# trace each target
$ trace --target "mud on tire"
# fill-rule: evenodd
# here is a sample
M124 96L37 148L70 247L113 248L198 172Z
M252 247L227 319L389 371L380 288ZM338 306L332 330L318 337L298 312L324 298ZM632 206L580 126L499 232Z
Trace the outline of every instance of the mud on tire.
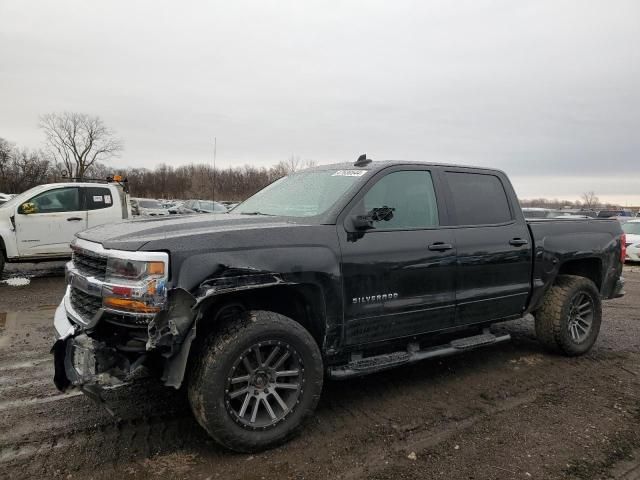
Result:
M273 312L263 311L248 311L242 313L239 319L221 331L207 339L196 362L188 383L188 397L194 415L199 423L217 442L230 449L241 452L253 452L273 447L291 438L301 427L305 419L314 411L320 396L323 380L323 362L318 345L308 331L294 320Z
M548 350L570 356L582 355L591 349L597 338L601 325L602 311L601 300L598 290L592 281L584 277L569 275L560 275L545 296L542 305L535 314L535 327L537 338Z

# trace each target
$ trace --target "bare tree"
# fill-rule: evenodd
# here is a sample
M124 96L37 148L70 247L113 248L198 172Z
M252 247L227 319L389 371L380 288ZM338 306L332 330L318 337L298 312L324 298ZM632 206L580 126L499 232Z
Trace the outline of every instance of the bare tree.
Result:
M285 161L281 161L276 165L276 169L282 172L282 176L290 174L302 169L310 168L316 166L316 162L312 160L301 160L300 156L292 155Z
M583 207L588 210L589 210L593 209L597 207L599 203L599 198L595 195L594 191L590 191L582 194L581 196L583 204Z
M12 153L14 149L14 145L8 141L0 137L0 184L4 184L6 183L9 166L9 162L11 158Z
M40 125L46 136L46 141L50 151L57 161L63 164L72 177L83 178L89 168L97 162L105 161L119 154L123 148L121 140L115 136L114 132L106 126L100 117L78 113L67 112L60 114L53 113L45 115L40 118Z

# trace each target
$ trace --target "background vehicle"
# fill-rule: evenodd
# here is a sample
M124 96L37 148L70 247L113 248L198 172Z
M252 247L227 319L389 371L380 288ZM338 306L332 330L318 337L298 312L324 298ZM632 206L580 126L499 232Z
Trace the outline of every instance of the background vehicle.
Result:
M0 193L0 205L4 204L5 203L15 196L15 195L12 194L8 194Z
M598 213L598 218L609 218L622 216L626 216L631 217L633 216L632 212L627 210L622 209L619 209L615 210L600 210Z
M170 214L162 205L159 201L153 199L139 198L132 198L131 200L132 210L135 215L146 216L165 216Z
M582 218L594 218L597 216L596 212L590 210L572 209L553 209L543 208L527 207L522 209L525 219L548 218L571 218L575 219Z
M640 262L640 220L630 220L623 224L622 228L626 235L626 259L631 261Z
M526 207L522 209L524 217L528 219L541 218L547 218L548 214L553 210L547 208L533 207Z
M69 257L71 253L69 245L76 233L91 227L118 222L131 216L125 185L117 182L95 182L82 182L46 184L35 187L16 196L0 206L0 273L4 267L5 261L12 262L28 261L33 262Z
M297 172L272 184L225 215L189 216L169 221L127 222L114 233L104 226L77 234L73 260L67 265L68 290L54 317L56 384L61 390L77 385L99 397L101 387L130 381L146 368L169 386L179 388L186 379L192 411L200 424L221 444L238 451L257 451L281 443L295 433L317 405L324 378L345 379L421 360L455 353L508 340L510 335L494 335L489 328L494 323L535 314L537 338L549 349L569 356L586 353L597 339L601 320L601 299L623 296L624 235L617 220L525 220L510 182L502 172L490 169L395 162L372 163L363 158L354 164L330 165ZM99 259L99 269L86 268L87 262Z
M188 200L183 204L182 209L185 210L185 213L189 213L189 211L199 213L217 213L215 214L227 213L227 208L223 204L216 202L205 200Z

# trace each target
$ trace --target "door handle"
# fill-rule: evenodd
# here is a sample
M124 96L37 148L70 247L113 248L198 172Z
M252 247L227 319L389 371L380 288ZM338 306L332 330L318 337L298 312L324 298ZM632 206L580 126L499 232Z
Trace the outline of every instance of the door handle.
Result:
M71 217L67 218L67 221L80 221L84 220L80 217Z
M428 246L428 249L432 251L445 251L453 249L453 247L451 244L440 242L436 242Z
M514 238L509 241L509 244L513 246L523 246L528 244L528 241L525 239L518 238Z

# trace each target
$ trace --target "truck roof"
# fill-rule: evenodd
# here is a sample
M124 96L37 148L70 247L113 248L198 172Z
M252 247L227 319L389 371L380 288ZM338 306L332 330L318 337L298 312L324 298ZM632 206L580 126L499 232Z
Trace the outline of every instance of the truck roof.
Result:
M360 170L377 171L391 166L400 165L414 165L431 166L444 167L467 168L475 170L481 170L489 172L500 172L500 170L498 169L468 165L442 163L434 162L418 161L396 160L381 160L377 161L372 161L367 164L358 166L354 164L356 162L345 162L315 166L308 169L309 170L330 170L334 169L347 170L352 170L356 169Z
M77 182L65 182L49 183L38 185L38 187L48 187L46 188L55 187L65 187L72 186L85 187L106 186L110 185L119 186L116 182Z

